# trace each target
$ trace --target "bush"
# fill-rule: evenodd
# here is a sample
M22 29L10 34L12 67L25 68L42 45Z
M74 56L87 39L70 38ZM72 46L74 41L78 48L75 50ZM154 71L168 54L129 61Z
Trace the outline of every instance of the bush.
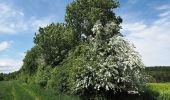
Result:
M58 66L53 70L51 78L48 83L48 87L51 88L53 88L58 92L70 94L73 94L75 92L75 88L74 86L76 78L77 77L75 77L78 71L78 67L81 66L82 66L86 63L86 59L85 56L86 56L85 52L87 51L86 46L86 44L81 44L77 46L70 51L68 55L67 59L66 59ZM83 52L85 53L82 53Z
M48 87L50 89L51 89L55 90L57 94L66 93L69 91L68 82L68 76L69 78L68 74L67 69L64 69L64 67L57 67L59 68L55 68L51 74L51 78L48 82L47 88Z
M46 87L49 79L50 79L51 75L51 68L49 65L48 67L44 66L39 66L38 72L37 73L35 77L35 83L41 86L42 87Z
M111 23L109 24L104 27L99 23L98 23L94 26L93 31L96 37L88 37L89 39L89 49L86 55L88 59L84 65L83 66L79 66L78 69L79 70L76 74L76 83L75 81L76 92L80 94L81 95L95 95L93 98L96 96L99 97L99 95L103 96L103 95L120 93L123 92L129 93L130 91L134 91L139 92L141 88L145 83L144 68L145 68L137 52L135 51L134 50L134 46L132 45L126 40L122 37L117 35L113 36L110 34L113 34L111 30L107 30L111 28L107 28L110 27L119 28L115 25L117 24Z

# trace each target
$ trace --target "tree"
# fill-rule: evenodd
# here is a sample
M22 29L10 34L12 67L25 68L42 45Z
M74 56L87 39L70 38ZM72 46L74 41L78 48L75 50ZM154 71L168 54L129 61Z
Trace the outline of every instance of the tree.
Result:
M36 72L34 80L35 82L43 87L49 87L58 90L63 93L76 93L76 94L88 96L92 99L95 99L92 97L106 97L114 95L114 94L123 92L128 93L132 91L139 92L141 87L145 84L145 78L144 69L145 67L140 58L139 54L134 49L135 47L130 43L121 35L120 30L121 29L120 24L123 20L119 17L117 17L113 11L113 9L118 7L119 3L115 0L74 0L71 4L67 6L65 19L66 23L64 24L60 23L54 24L53 23L43 28L40 28L34 39L35 46L28 52L24 60L24 64L22 68L23 72L31 74ZM87 41L80 41L82 35L85 35Z
M34 39L34 43L41 48L41 53L43 56L47 65L49 65L53 67L57 66L65 57L69 50L75 45L76 41L75 42L75 37L74 33L71 28L67 27L63 24L50 24L49 26L42 28L39 29L39 33L37 34L36 35Z
M37 59L41 56L40 53L40 48L38 46L34 46L31 50L28 50L26 55L23 61L23 64L22 69L21 69L23 74L28 74L30 76L34 75L36 72L38 68L38 64Z
M4 79L4 74L2 73L0 73L0 81L3 81Z
M109 23L104 27L99 21L98 23L94 25L93 30L94 37L89 37L89 50L90 48L88 55L85 56L89 57L89 60L84 65L79 67L79 71L76 76L76 80L75 84L76 90L77 93L81 93L82 95L87 94L101 95L107 97L106 95L119 93L124 92L128 93L132 91L134 91L139 92L141 88L145 83L144 65L141 60L139 54L134 50L134 46L121 36L117 35L112 36L113 32L109 29L118 28L116 24L114 22L110 23Z
M93 35L91 30L96 22L96 21L100 20L103 26L104 25L110 21L115 22L118 26L122 21L123 20L119 17L116 17L114 11L113 13L113 9L118 7L119 5L118 1L116 0L76 0L72 2L72 3L67 6L66 11L66 15L65 20L67 24L68 25L70 26L76 31L77 35L77 39L79 40L82 34L85 34L86 36ZM118 32L117 32L115 33L120 33Z

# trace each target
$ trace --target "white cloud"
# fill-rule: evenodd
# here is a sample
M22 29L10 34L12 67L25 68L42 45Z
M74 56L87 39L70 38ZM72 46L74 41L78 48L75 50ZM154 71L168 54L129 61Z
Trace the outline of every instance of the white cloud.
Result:
M170 15L170 11L167 11L162 13L158 16L162 17L165 17Z
M169 21L170 17L170 5L161 5L160 7L156 8L155 9L159 11L160 12L161 12L159 15L159 17L163 17L163 19L168 19Z
M160 18L156 20L149 24L149 25L145 23L140 21L132 23L133 22L126 23L122 25L123 27L122 33L127 33L127 38L134 43L137 48L137 51L142 55L144 63L147 65L151 66L158 65L170 65L170 59L169 61L170 53L170 32L169 30L170 26L170 14L168 10L162 12L158 15L159 17ZM163 6L158 10L167 9L169 8L167 6Z
M158 10L165 10L170 9L170 5L164 4L166 5L162 5L158 7L155 8Z
M140 29L140 31L145 29L146 27L145 23L144 25L143 22L135 22L137 23L129 24L123 24L124 30L128 31L126 30L131 31L139 31Z
M51 23L52 19L53 18L55 17L53 16L49 16L42 18L38 18L34 16L30 17L31 18L26 18L25 14L23 14L25 13L21 11L23 10L17 9L16 8L6 4L5 3L1 3L0 6L0 34L12 34L21 32L29 30L33 30L34 31L38 29L38 27L42 26L46 26L47 24Z
M8 49L11 45L12 42L2 41L4 42L0 42L0 51L2 51Z
M20 69L22 65L22 61L13 59L0 59L0 73L3 72L3 73L7 73L16 71Z

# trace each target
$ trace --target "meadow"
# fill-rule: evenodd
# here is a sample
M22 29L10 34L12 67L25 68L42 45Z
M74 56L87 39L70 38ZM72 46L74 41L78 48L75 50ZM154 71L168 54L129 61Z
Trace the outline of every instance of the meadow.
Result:
M80 98L79 97L71 96L61 94L57 94L57 96L54 91L44 89L34 85L28 85L24 83L17 81L0 81L0 100L80 100ZM144 93L140 95L141 96L133 100L170 100L170 83L150 83L146 85L148 86L147 87ZM124 99L127 100L127 99L128 98Z
M24 83L23 83L16 81L0 81L0 100L80 100L78 99L80 98L71 96L59 94L57 95L52 91L43 89L37 86L31 86Z
M149 85L148 83L147 89L145 94L148 94L146 96L151 98L148 100L170 100L170 83L150 83Z

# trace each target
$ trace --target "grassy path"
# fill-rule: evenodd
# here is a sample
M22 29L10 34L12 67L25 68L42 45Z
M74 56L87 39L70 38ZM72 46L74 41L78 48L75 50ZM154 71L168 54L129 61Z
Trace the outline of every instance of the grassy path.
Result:
M31 96L34 97L35 100L40 100L36 93L33 91L24 86L24 84L20 84L19 86L18 82L16 85L21 88L24 89L25 92Z
M17 100L16 97L14 86L12 86L12 92L13 100Z
M80 100L79 97L70 96L61 94L55 95L56 94L52 91L43 89L43 88L36 86L31 86L24 83L22 83L18 81L0 81L0 100Z
M30 89L23 88L29 95L35 98L35 100L40 100L38 96L36 96L36 94L32 91L28 90Z
M36 96L34 92L30 90L23 87L22 84L17 83L19 82L14 81L11 81L7 82L0 82L0 100L41 100L37 97L39 96Z
M0 100L80 100L80 98L78 97L71 96L60 94L57 95L53 92L55 91L47 90L46 90L40 87L33 85L32 86L16 81L0 81ZM170 83L151 83L150 85L149 83L145 92L145 93L142 98L145 98L139 100L170 100Z

